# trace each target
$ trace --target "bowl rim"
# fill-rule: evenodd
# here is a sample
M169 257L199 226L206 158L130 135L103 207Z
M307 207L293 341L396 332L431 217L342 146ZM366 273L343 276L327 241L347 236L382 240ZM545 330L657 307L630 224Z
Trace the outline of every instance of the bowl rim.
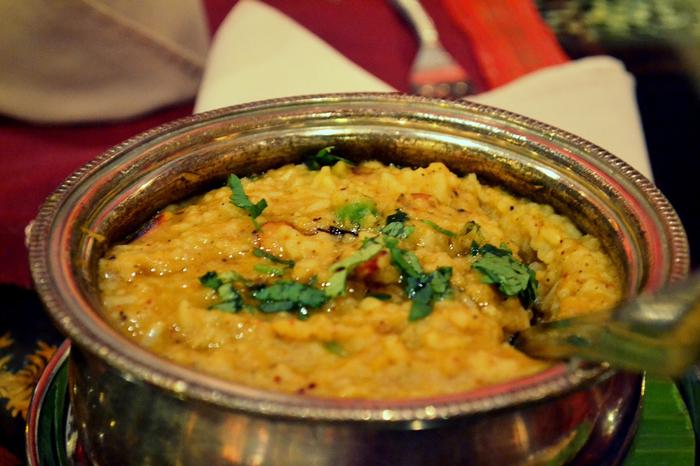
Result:
M177 130L227 116L233 117L250 111L303 103L326 102L365 102L372 105L388 100L396 102L416 102L474 112L497 119L504 119L565 140L615 169L649 198L666 222L671 240L671 258L669 281L675 281L687 275L689 264L687 239L679 218L665 196L645 177L621 159L585 139L555 127L509 111L466 100L449 101L396 93L333 93L278 98L225 107L181 118L143 132L111 148L70 175L41 206L30 233L30 265L36 289L57 325L82 349L104 361L128 379L133 378L161 388L180 398L191 398L238 410L265 415L333 421L363 421L398 422L429 420L486 412L518 404L539 401L546 397L558 396L613 375L614 371L604 364L597 365L574 361L556 364L544 371L525 378L461 393L403 400L377 400L320 398L273 392L245 386L213 377L174 363L151 353L123 337L107 344L100 337L100 331L116 332L102 320L91 329L87 329L71 315L66 303L59 298L52 286L49 262L48 239L53 219L65 199L87 175L142 144ZM130 342L126 348L118 348L125 342Z

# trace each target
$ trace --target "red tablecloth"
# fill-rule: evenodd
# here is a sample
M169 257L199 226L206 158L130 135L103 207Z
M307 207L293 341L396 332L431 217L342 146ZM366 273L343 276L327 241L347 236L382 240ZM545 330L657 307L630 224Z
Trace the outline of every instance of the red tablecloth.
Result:
M113 145L146 129L191 113L191 102L130 120L111 124L72 126L38 126L7 119L0 119L0 153L3 177L0 194L0 283L12 283L27 286L31 284L24 241L24 228L35 215L41 202L73 171ZM281 0L266 1L308 28L349 58L399 90L408 91L408 71L417 50L417 43L412 32L385 0L346 0L339 2L320 0L293 2ZM423 0L423 4L433 18L445 46L474 78L477 89L486 89L489 84L487 77L494 73L479 73L476 58L491 54L506 67L515 58L502 54L502 42L508 39L502 34L493 41L484 41L478 55L467 33L469 27L479 29L487 20L500 19L499 27L508 22L509 0L486 1L471 3L458 0ZM212 32L216 29L236 1L230 0L205 0ZM542 42L554 40L542 35L535 26L527 31L530 38L540 38ZM543 53L534 47L534 53ZM473 8L480 3L483 7Z

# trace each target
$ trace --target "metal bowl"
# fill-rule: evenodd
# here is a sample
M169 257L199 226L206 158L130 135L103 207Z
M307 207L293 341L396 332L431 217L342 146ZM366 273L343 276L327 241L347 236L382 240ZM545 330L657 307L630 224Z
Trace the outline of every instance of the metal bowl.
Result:
M601 239L622 274L627 297L684 277L688 268L687 238L673 209L653 184L615 156L569 133L509 112L467 102L451 102L391 94L338 94L278 99L227 108L186 118L148 131L113 148L69 177L43 205L31 232L30 259L34 282L51 316L73 342L70 358L70 397L82 442L95 465L198 464L373 465L390 464L555 464L592 458L577 452L588 442L610 442L637 412L641 377L575 361L558 364L535 376L465 393L414 400L381 401L316 398L269 392L224 381L172 363L134 344L101 320L96 263L110 245L123 240L163 206L222 183L229 172L245 175L299 160L300 154L333 144L346 156L419 167L440 160L458 173L475 172L485 182L501 185L518 195L549 204Z

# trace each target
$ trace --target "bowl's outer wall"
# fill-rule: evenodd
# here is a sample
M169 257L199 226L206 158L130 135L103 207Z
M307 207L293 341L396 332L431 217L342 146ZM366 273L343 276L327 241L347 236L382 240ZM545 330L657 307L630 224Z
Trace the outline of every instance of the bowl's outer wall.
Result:
M560 464L573 458L586 438L595 437L600 449L592 453L593 465L617 438L618 430L629 428L640 402L640 376L620 373L584 389L521 406L516 410L501 410L481 415L461 416L428 422L384 423L316 421L255 415L223 409L213 404L181 399L157 387L125 379L121 374L106 367L105 362L74 347L71 351L70 373L74 415L86 427L81 438L95 465L270 465L301 466L342 465L411 466L547 464ZM599 425L599 416L611 418L605 425Z
M503 396L437 403L360 410L310 401L308 408L279 396L227 384L170 364L139 348L108 327L99 316L100 299L97 283L97 262L109 245L124 240L161 207L222 182L228 173L251 174L298 159L303 154L332 144L346 157L424 166L431 161L442 161L459 173L476 172L482 180L499 183L515 193L549 204L572 218L583 230L597 233L623 273L627 295L654 289L687 273L687 243L680 223L663 196L643 177L605 151L566 133L513 114L477 105L440 102L404 96L351 95L288 99L216 111L146 133L115 148L68 179L44 205L32 231L30 256L36 286L53 318L75 343L71 356L71 397L83 441L96 465L117 464L538 464L546 460L557 464L568 459L595 430L595 419L611 413L610 432L635 410L639 379L598 369L585 371L575 364L534 387L509 384Z

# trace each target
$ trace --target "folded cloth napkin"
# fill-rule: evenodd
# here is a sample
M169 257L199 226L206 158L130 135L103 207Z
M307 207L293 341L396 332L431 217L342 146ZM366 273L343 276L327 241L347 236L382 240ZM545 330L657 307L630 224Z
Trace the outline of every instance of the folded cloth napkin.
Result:
M257 100L286 96L331 92L370 91L388 92L394 89L346 58L311 32L274 8L255 0L242 0L233 8L220 27L213 41L195 107L196 112ZM634 80L618 60L602 56L578 60L533 72L492 91L472 97L471 100L516 112L572 132L601 146L621 158L650 179L651 171L634 92Z

